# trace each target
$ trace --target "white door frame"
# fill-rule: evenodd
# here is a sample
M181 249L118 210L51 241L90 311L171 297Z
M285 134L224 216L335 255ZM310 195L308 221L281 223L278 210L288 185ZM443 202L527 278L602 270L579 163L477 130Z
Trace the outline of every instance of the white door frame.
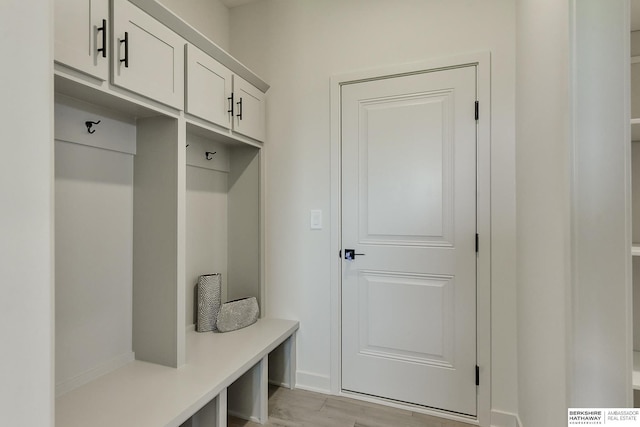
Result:
M480 52L433 59L426 61L353 72L332 76L331 82L331 254L334 260L331 264L331 357L330 375L331 393L337 395L342 395L341 349L341 260L338 256L341 246L341 88L344 83L376 79L383 77L415 73L427 70L452 68L468 65L477 65L477 98L480 102L477 141L477 220L480 245L477 261L477 360L480 367L480 384L478 388L478 401L477 420L480 426L489 426L491 406L491 312L491 261L490 182L491 176L490 161L491 147L490 64L490 52ZM447 413L410 405L405 405L378 399L386 404L438 416L469 421L469 418L460 417ZM377 399L348 394L351 397L372 401Z

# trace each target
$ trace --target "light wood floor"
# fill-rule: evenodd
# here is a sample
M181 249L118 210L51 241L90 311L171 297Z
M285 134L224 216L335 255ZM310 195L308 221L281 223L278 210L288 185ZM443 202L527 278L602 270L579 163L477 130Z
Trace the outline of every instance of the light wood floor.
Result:
M300 390L293 390L270 386L269 391L269 422L264 426L275 427L399 427L469 427L469 424L442 419L404 410L383 406L357 400L321 394ZM228 427L260 427L260 424L229 417Z

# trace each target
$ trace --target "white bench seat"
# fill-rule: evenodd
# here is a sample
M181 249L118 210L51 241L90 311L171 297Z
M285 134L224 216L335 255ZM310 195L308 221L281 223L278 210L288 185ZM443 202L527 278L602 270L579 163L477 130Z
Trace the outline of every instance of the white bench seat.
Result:
M266 409L266 375L268 354L289 338L287 376L292 385L295 368L295 334L299 322L279 319L260 319L257 323L241 330L227 333L206 333L188 332L187 337L187 364L177 369L140 361L134 361L110 373L57 398L55 408L56 427L123 427L128 426L142 427L179 426L217 397L221 396L223 414L219 415L219 420L226 420L226 404L227 388L242 375L258 364L264 378L259 404Z

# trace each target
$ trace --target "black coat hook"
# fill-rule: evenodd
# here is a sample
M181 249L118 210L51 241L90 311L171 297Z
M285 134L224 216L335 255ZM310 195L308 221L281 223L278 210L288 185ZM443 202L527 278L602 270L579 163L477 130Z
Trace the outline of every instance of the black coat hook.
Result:
M90 121L86 121L85 124L87 128L88 133L92 134L96 132L92 128L92 126L101 123L100 119L96 122Z
M205 154L206 159L208 160L212 160L213 156L214 155L218 152L212 152L206 151Z

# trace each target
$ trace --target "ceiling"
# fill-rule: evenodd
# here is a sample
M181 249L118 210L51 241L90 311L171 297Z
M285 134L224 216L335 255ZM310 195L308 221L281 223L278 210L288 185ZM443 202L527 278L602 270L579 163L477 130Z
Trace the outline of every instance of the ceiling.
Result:
M631 31L640 31L640 0L630 0L631 8ZM259 1L261 0L220 0L225 6L231 9L232 8Z
M227 7L231 9L232 8L259 1L260 0L221 0L222 3Z
M631 31L640 31L640 0L630 0L631 8ZM261 0L220 0L225 6L231 9L232 8L259 1Z

